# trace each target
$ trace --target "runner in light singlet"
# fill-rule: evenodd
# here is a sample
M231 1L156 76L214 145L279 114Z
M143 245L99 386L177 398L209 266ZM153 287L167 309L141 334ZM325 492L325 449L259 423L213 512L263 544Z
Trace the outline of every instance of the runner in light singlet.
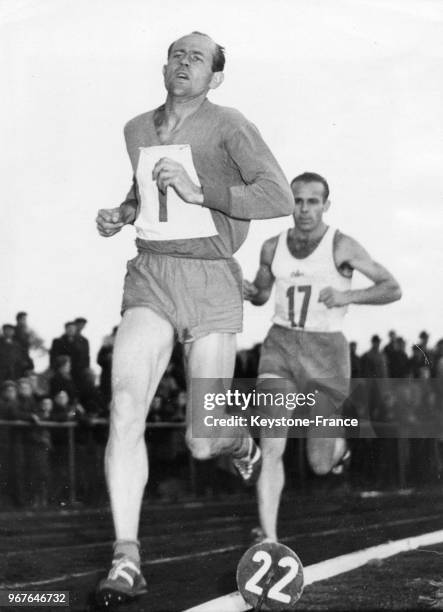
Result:
M315 391L315 403L311 410L310 418L320 415L326 417L338 415L341 405L348 394L350 372L348 344L340 328L349 304L386 304L401 298L400 287L389 271L374 261L360 244L352 238L326 225L322 217L330 206L328 184L324 178L314 173L305 173L293 179L291 186L295 202L294 227L266 241L261 249L260 266L253 283L244 281L244 297L255 305L262 305L268 300L274 283L276 288L273 324L263 344L259 366L259 385L261 390L276 388L276 378L285 379L284 392L298 392ZM262 429L261 442L263 465L257 485L259 515L263 537L272 541L277 541L277 521L280 498L284 483L283 453L286 445L287 431L280 429L280 437L268 437ZM348 450L343 433L333 438L315 436L313 428L308 428L307 455L310 466L316 474L325 475L341 462ZM374 283L367 288L356 290L351 289L352 270L357 270Z
M170 358L175 337L185 344L189 398L193 396L194 380L208 379L209 391L223 391L233 376L235 353L235 335L242 327L242 276L233 255L246 238L250 220L284 216L293 212L292 194L282 171L255 127L237 111L210 103L205 96L223 82L224 50L206 35L195 32L174 42L168 50L168 60L162 71L167 95L166 103L129 121L125 128L125 139L133 170L133 185L125 201L119 208L99 210L97 221L99 234L111 237L126 224L135 224L138 254L128 265L123 297L123 317L115 342L112 373L113 387L110 433L106 453L106 472L116 536L113 565L108 577L98 585L99 602L110 604L135 597L147 588L140 570L139 545L137 539L141 502L148 475L148 467L144 436L146 416L157 386ZM240 430L238 438L224 428L213 429L211 438L192 437L192 420L204 409L202 405L187 406L187 441L194 458L203 459L228 453L245 482L252 483L258 474L261 461L260 451L246 430Z

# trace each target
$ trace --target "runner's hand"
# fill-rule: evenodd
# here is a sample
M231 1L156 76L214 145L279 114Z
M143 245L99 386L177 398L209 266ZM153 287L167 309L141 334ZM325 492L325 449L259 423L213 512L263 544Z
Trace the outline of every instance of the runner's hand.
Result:
M119 207L99 210L96 220L97 229L100 235L106 237L111 237L120 231L124 225L132 223L134 221L136 213L134 207L128 205L124 205Z
M249 301L255 297L258 293L258 290L256 286L252 283L244 279L243 284L243 296L244 300L248 300Z
M324 303L327 308L331 309L331 308L344 306L349 304L347 297L347 292L337 290L331 287L326 287L320 291L319 297L318 301Z
M181 198L185 201L192 204L202 204L204 200L203 194L201 188L193 182L184 167L179 163L171 159L165 157L160 159L154 167L152 174L152 179L156 182L159 189L162 193L166 193L168 186L172 187Z

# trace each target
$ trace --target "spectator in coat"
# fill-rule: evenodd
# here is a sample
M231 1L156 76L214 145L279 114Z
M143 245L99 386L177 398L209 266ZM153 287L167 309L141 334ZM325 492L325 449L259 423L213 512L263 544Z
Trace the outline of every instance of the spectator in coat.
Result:
M77 332L77 328L74 322L72 321L65 324L65 333L61 336L53 340L50 352L50 364L52 369L56 370L56 359L60 356L68 356L71 361L71 373L75 368L78 372L81 359L78 344L76 338Z
M77 356L76 361L72 363L72 375L78 386L80 386L86 370L88 370L90 366L90 349L88 340L82 333L88 321L83 317L77 317L74 322L76 329L75 341L77 346Z
M27 356L20 344L14 339L15 329L13 325L6 324L2 326L3 331L3 335L0 339L0 382L7 380L16 380L22 376L27 369L32 369L33 365L32 361Z

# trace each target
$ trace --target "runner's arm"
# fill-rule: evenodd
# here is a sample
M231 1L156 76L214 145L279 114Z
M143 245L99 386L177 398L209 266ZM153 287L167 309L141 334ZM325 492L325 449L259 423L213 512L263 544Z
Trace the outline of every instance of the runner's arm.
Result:
M235 129L225 143L228 154L238 168L244 184L230 186L225 184L221 176L219 181L212 181L203 186L204 205L210 208L217 209L232 217L245 220L274 218L292 214L294 207L293 196L288 183L278 163L255 126L246 121L242 126Z
M273 237L263 244L260 256L260 265L253 283L244 280L244 299L249 301L256 306L262 305L268 301L271 293L275 278L271 268L278 239L278 237Z
M382 265L374 261L364 248L355 240L349 236L341 235L337 248L336 259L338 266L347 266L358 271L374 283L368 288L343 291L338 291L330 287L324 288L320 293L319 301L324 303L328 308L353 304L379 305L391 303L401 298L401 289L399 284L391 273Z

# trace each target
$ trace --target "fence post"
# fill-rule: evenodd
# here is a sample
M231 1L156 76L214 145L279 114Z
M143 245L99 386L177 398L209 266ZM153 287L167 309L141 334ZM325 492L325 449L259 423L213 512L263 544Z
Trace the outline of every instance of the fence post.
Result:
M190 477L190 486L192 495L195 497L197 496L196 473L195 461L194 459L191 452L189 450L188 452L188 458Z
M76 481L75 458L75 450L74 429L74 425L68 424L68 458L69 480L69 498L70 504L76 504Z
M402 438L397 438L397 446L398 468L398 476L400 489L406 489L406 456L407 446L409 442L408 439Z

